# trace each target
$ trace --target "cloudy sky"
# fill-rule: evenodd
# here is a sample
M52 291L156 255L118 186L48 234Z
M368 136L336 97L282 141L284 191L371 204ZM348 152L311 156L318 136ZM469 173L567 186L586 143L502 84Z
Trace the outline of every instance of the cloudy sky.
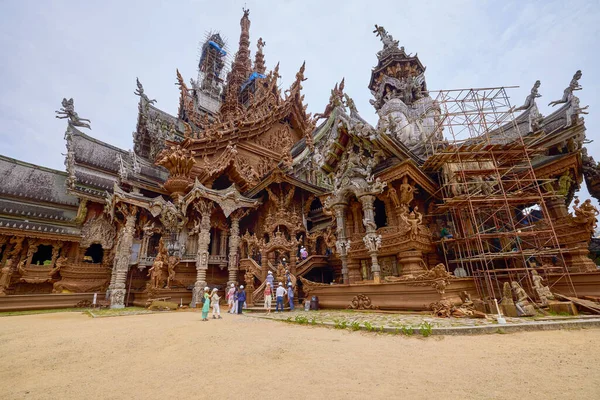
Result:
M375 125L376 116L368 101L371 97L367 86L381 43L372 32L374 24L383 25L408 52L417 53L427 70L428 89L443 89L518 85L510 94L512 103L521 105L535 80L541 80L539 106L544 115L551 113L549 102L560 98L575 71L583 70L581 104L590 106L590 115L585 117L588 139L596 139L600 126L600 34L600 9L598 1L519 1L487 2L478 0L444 1L311 1L224 1L153 1L76 1L0 0L0 154L63 171L65 121L53 118L63 97L73 97L78 115L92 120L92 136L124 149L130 149L136 122L138 98L133 94L136 76L140 78L148 95L158 100L158 107L173 114L177 112L178 90L175 84L175 71L178 67L186 80L197 75L198 48L207 30L219 30L228 40L229 48L235 51L239 37L239 22L244 4L250 9L252 53L259 36L266 40L265 57L269 70L279 61L283 87L289 86L302 62L306 60L304 91L311 113L323 111L334 83L346 77L346 90L354 99L362 116ZM600 143L600 139L588 145L591 154L600 160Z

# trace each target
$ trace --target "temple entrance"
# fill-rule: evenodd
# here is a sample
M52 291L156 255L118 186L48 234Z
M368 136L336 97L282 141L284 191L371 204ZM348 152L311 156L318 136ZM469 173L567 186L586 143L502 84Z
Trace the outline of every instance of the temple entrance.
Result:
M102 263L103 259L104 251L101 244L95 243L94 243L87 249L84 255L83 261L89 263L93 263L95 264Z

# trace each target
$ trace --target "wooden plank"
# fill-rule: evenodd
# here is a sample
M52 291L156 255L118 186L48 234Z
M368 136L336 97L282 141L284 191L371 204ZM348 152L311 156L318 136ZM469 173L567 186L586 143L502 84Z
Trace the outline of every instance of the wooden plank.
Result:
M570 297L555 293L554 296L562 300L570 301L579 306L587 310L597 314L600 314L600 308L597 304L590 301L573 297Z

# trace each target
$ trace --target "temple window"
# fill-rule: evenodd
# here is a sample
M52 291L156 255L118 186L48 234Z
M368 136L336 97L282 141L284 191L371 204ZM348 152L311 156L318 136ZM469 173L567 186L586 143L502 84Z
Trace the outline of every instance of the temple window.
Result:
M101 245L101 244L94 243L89 247L87 249L84 255L83 261L88 263L92 263L97 264L102 262L103 260L104 251Z
M374 204L375 222L376 224L378 229L387 226L387 217L385 207L385 203L379 199L375 199Z
M43 265L47 262L52 261L52 246L48 245L39 245L36 252L33 255L31 262L32 265Z

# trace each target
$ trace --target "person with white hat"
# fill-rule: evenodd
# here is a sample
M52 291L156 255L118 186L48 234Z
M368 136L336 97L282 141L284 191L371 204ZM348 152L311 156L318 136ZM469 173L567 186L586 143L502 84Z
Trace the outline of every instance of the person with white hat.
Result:
M268 274L266 278L267 283L269 283L272 289L273 287L273 285L274 279L272 271L268 271Z
M212 318L216 320L218 315L218 319L222 319L221 315L220 314L220 307L219 300L220 302L220 297L218 294L218 290L217 288L213 288L210 295L212 311Z
M272 288L271 283L267 282L265 287L264 294L264 307L267 311L267 314L270 314L272 305Z
M278 287L276 291L276 312L279 312L280 305L282 313L284 310L284 306L283 297L285 296L286 292L286 291L281 282L278 282Z
M209 291L209 287L205 287L204 290L201 301L202 301L203 306L202 307L202 321L208 321L208 318L207 318L209 310L210 304L210 297L208 291Z
M236 291L234 283L231 283L230 287L226 295L226 301L227 299L229 310L228 308L228 313L233 314L234 312L235 304L234 295Z
M237 296L238 302L237 312L238 314L242 314L243 307L246 300L246 293L243 285L240 285L240 291L239 291Z
M292 283L288 283L288 287L287 294L290 308L290 312L294 310L294 293Z

